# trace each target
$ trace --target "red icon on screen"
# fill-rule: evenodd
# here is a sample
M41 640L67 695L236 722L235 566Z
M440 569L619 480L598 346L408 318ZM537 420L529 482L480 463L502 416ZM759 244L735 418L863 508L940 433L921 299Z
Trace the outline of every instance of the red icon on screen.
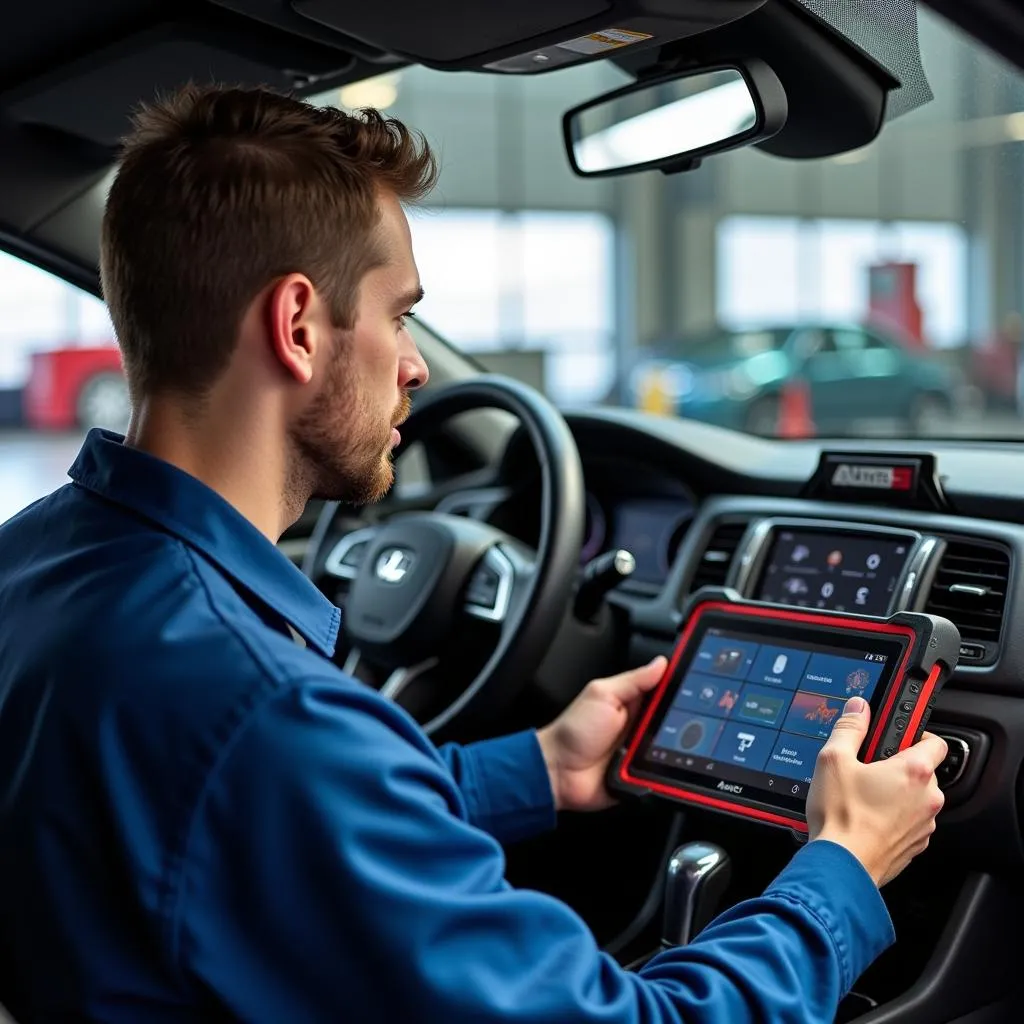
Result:
M830 706L827 700L823 700L804 716L806 721L813 722L819 722L825 725L831 725L837 716L840 710L838 706Z

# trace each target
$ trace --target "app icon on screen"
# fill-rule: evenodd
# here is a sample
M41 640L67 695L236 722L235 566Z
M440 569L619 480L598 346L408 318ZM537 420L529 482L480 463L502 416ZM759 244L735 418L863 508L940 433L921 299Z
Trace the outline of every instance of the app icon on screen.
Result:
M721 680L695 672L689 674L681 685L673 703L673 708L682 711L694 711L718 717L726 717L731 714L739 699L740 685L730 680Z
M789 702L789 695L784 691L766 692L749 685L744 690L736 713L736 717L768 726L775 726L784 714Z
M689 755L710 755L725 724L723 720L673 710L669 713L655 741L655 746L667 749L673 749Z
M748 682L779 687L789 690L795 690L801 682L810 654L805 651L770 645L765 645L759 652L746 678Z
M723 712L727 714L734 708L738 697L738 691L727 688L717 702L716 707Z
M777 775L805 782L811 782L817 756L824 744L821 740L785 734L781 734L777 740L766 765L765 770Z
M804 691L797 691L784 722L783 728L787 731L827 739L846 702L842 700Z
M846 678L846 684L845 691L848 696L862 696L867 688L872 682L872 675L866 669L858 668L849 673Z
M848 698L855 695L870 699L884 669L884 663L821 653L816 653L811 656L800 683L800 689L835 698Z
M692 672L712 677L706 683L725 676L740 680L746 677L759 649L759 644L719 635L708 635L701 644L692 667Z
M723 731L714 752L715 761L729 763L759 771L763 768L776 740L776 734L772 731L744 725L728 724Z
M743 658L743 651L733 648L722 648L717 654L714 659L713 664L714 669L723 673L728 674L733 673L741 663Z
M804 714L804 719L809 722L820 723L826 726L832 725L839 713L839 708L837 707L826 698L823 698L818 702Z
M704 725L700 720L695 719L686 723L680 731L678 744L681 749L686 750L692 750L698 748L701 742L705 737L706 729Z

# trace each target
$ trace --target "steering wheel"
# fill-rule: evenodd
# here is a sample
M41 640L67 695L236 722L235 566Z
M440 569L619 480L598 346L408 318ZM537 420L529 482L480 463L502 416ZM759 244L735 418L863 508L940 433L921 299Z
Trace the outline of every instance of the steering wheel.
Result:
M423 726L435 741L466 727L494 720L510 705L535 672L564 618L578 571L585 521L585 495L582 467L575 441L563 417L546 398L522 383L497 375L483 375L420 397L402 429L403 439L395 459L455 415L482 408L502 409L516 417L530 441L540 467L540 533L536 551L498 529L478 520L437 512L399 512L382 523L338 536L339 503L326 503L317 522L303 569L327 593L329 578L350 580L341 622L352 649L345 668L354 674L360 663L368 662L376 678L387 676L379 692L399 702L414 683L423 687L426 675L442 690ZM459 693L444 692L445 652L469 650L480 641L494 646L477 675Z

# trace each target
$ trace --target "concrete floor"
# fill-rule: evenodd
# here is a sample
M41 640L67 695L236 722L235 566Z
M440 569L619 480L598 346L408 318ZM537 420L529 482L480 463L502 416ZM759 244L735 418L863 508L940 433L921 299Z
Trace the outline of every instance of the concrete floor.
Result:
M0 522L4 521L27 505L67 482L67 472L74 460L82 443L82 434L45 434L26 432L0 432Z

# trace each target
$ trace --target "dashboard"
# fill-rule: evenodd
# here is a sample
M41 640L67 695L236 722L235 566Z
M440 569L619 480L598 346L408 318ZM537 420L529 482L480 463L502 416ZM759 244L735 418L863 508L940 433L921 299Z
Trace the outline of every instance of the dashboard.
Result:
M1024 757L1024 533L1024 450L1015 445L929 444L927 452L895 442L869 441L853 452L819 442L773 442L682 420L662 420L620 410L599 410L567 416L581 454L588 496L585 559L619 546L635 554L638 571L608 596L627 621L632 663L670 651L687 597L702 586L730 586L749 600L883 616L900 610L927 611L954 620L962 636L959 667L937 703L932 728L946 739L952 753L939 774L947 796L937 846L952 852L964 866L1020 870L1024 865L1020 817L1024 804L1020 772ZM838 453L848 470L835 470L823 485L822 466ZM902 490L911 466L917 486ZM841 479L851 467L857 480Z
M587 492L587 516L581 560L585 563L610 549L625 548L637 561L629 582L634 589L656 590L665 582L694 515L695 505L691 502L668 498L650 498L600 499L592 492Z
M693 499L665 497L598 495L588 489L586 501L586 523L581 558L584 564L607 550L626 549L634 556L635 566L629 581L632 589L656 592L667 577L697 507Z
M637 665L672 650L688 597L703 586L730 587L747 600L881 616L901 610L930 612L954 621L962 639L958 668L938 699L930 725L946 739L951 753L939 774L947 802L934 843L968 869L1019 873L1024 866L1021 820L1024 806L1024 550L1024 450L1019 444L930 442L926 449L906 442L860 441L855 451L821 441L771 441L689 421L649 417L629 410L597 409L565 416L580 451L586 492L586 522L581 564L618 547L633 553L636 570L607 594L615 638L577 632L536 676L536 697L548 708L564 708L582 684L568 667L588 656L592 667L613 658ZM475 486L416 497L437 511L480 518L534 547L539 533L539 477L512 434L496 467L474 472Z

